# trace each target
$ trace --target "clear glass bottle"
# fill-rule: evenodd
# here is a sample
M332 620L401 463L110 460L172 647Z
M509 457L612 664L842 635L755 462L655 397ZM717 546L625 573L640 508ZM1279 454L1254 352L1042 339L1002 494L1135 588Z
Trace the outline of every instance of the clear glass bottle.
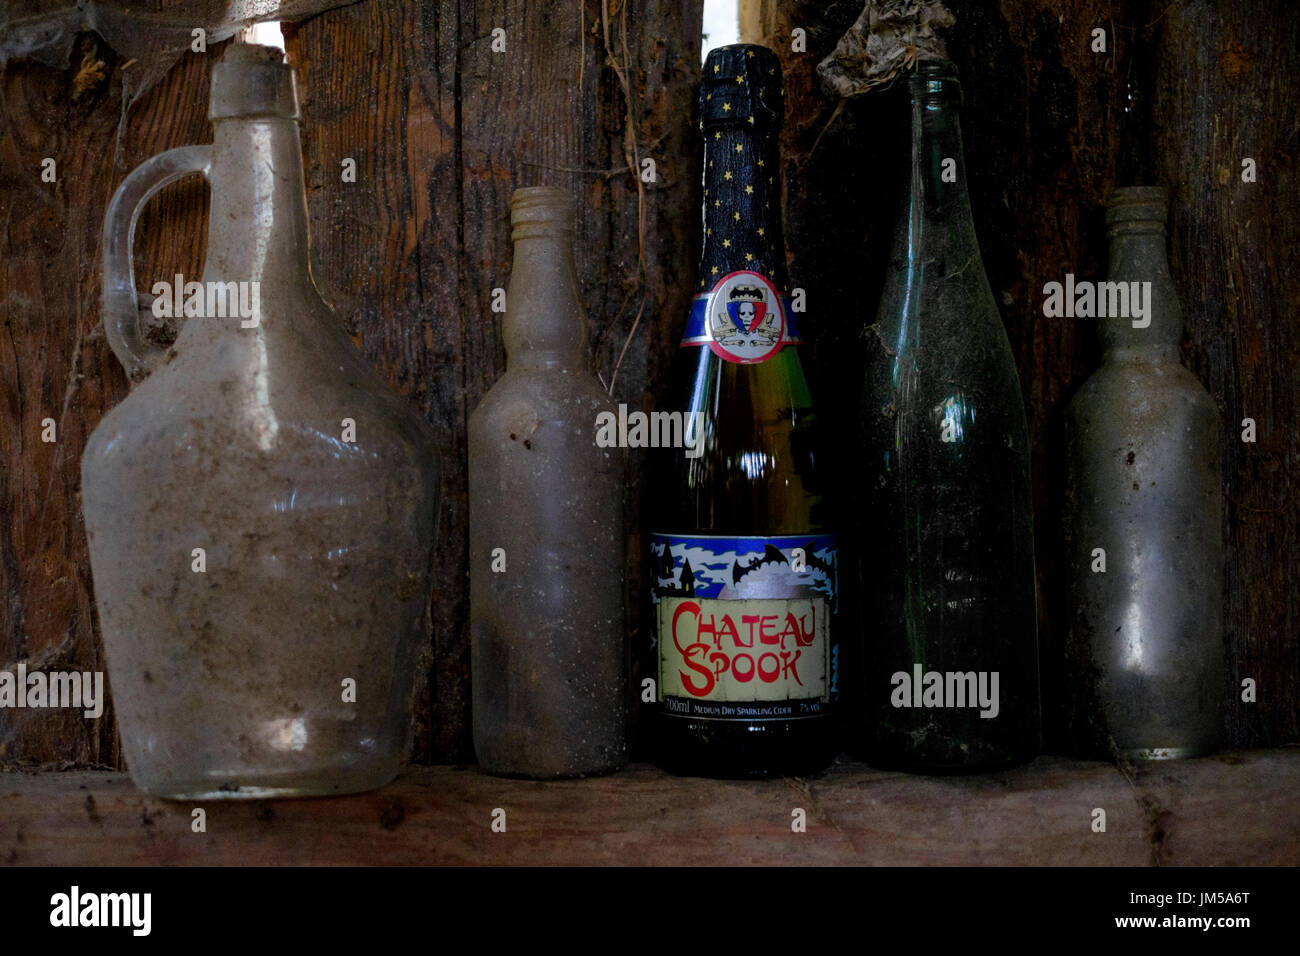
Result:
M510 203L515 253L503 328L508 368L469 419L470 599L474 743L480 769L499 775L538 778L583 776L617 770L626 760L627 650L625 610L624 453L620 447L603 447L595 441L601 416L616 416L608 395L587 368L586 327L572 256L574 201L563 189L533 187L516 190Z
M861 411L863 509L860 527L864 606L861 624L865 673L859 747L879 766L924 772L986 771L1033 759L1040 741L1036 599L1027 424L1012 351L985 275L971 215L958 115L960 89L955 67L946 61L926 60L905 79L911 118L911 175L876 322L865 329L868 357Z
M1182 315L1165 252L1166 193L1159 187L1116 188L1105 212L1111 245L1107 282L1125 284L1130 314L1099 319L1104 360L1067 406L1064 425L1067 460L1066 531L1071 572L1070 652L1078 727L1095 726L1087 745L1141 759L1179 758L1212 752L1221 745L1226 671L1222 610L1224 557L1220 449L1223 432L1219 410L1197 378L1180 363ZM1132 293L1144 294L1141 283L1148 283L1147 314L1133 317Z
M379 786L394 777L408 734L416 652L428 631L428 582L437 503L438 463L428 426L364 359L312 282L294 74L278 50L235 43L212 72L213 145L171 150L144 163L125 180L110 206L104 228L104 323L110 344L135 384L129 396L103 418L88 442L82 464L82 491L97 605L126 761L138 786L168 798L202 799L345 793ZM144 202L167 183L192 172L208 177L212 197L206 260L200 285L160 293L192 304L173 347L159 350L141 337L131 256L134 223Z

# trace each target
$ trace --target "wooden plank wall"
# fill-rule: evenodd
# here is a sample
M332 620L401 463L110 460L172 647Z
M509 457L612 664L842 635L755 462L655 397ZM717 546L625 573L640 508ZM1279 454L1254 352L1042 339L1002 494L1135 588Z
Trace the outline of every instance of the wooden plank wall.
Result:
M627 341L613 395L635 408L652 399L646 383L660 381L691 295L690 280L697 255L698 145L688 118L699 74L700 2L586 0L569 2L373 0L342 7L285 30L290 57L299 70L307 183L317 269L354 339L395 388L423 410L438 436L445 464L433 609L434 631L417 704L414 758L433 762L470 759L465 418L504 368L499 316L490 311L490 290L507 285L510 261L508 199L516 186L544 184L568 187L579 197L576 256L591 329L592 367L609 383ZM128 390L98 326L98 238L107 201L130 168L166 148L212 140L207 120L208 73L221 48L187 56L129 111L121 168L112 166L125 60L87 34L66 71L15 60L0 74L4 135L0 148L0 222L4 222L0 342L0 668L22 659L48 669L103 669L79 499L80 453L96 423ZM95 722L60 711L0 711L0 760L122 766L111 707ZM136 260L139 277L199 272L204 254L206 188L195 180L165 192L142 218ZM656 181L643 182L628 169L642 157L655 159ZM50 416L58 422L58 443L42 444L40 422ZM44 156L57 158L58 183L39 182ZM341 183L341 161L357 162L357 183ZM505 30L505 52L491 50L495 28ZM627 500L634 522L640 490L634 482Z
M498 317L489 312L489 292L509 278L508 197L515 185L560 184L579 195L577 265L592 327L592 365L608 382L627 342L613 397L634 407L652 407L689 298L697 248L698 145L689 120L698 72L700 2L593 0L531 4L516 0L368 0L285 29L302 88L308 192L318 270L358 346L432 422L443 450L445 477L431 647L417 704L414 757L430 763L470 758L466 584L465 417L503 368ZM1096 278L1106 270L1103 200L1112 186L1145 175L1173 188L1170 258L1188 320L1183 352L1232 423L1255 417L1260 441L1244 446L1230 427L1224 439L1230 544L1225 663L1233 686L1248 675L1260 681L1259 703L1228 708L1232 746L1272 746L1299 741L1296 552L1298 276L1297 103L1290 86L1300 59L1297 25L1282 0L1253 3L1249 12L1212 0L956 0L949 50L964 75L966 152L984 261L1017 356L1033 436L1045 700L1063 691L1057 440L1060 409L1100 358L1091 327L1041 317L1041 285L1068 272ZM103 668L78 500L80 449L102 414L126 395L126 383L98 328L98 235L107 199L129 169L160 150L212 138L205 118L208 70L219 50L187 55L130 110L115 167L124 59L86 35L65 71L12 61L0 74L0 244L0 668L22 659L47 669ZM876 308L902 174L902 119L883 97L839 111L818 93L812 70L862 9L859 0L746 0L745 29L781 51L787 70L786 207L792 278L809 292L810 355L819 404L851 434L860 370L860 318ZM56 712L0 711L0 761L121 766L111 708L95 723ZM140 276L197 272L202 262L206 189L189 182L157 199L141 221ZM1047 749L1068 752L1072 733L1048 706ZM657 182L637 183L627 157L656 159ZM1258 160L1259 183L1240 183L1240 157ZM628 499L629 527L636 527L641 488L635 476ZM57 158L59 182L39 182L42 157ZM1107 29L1108 53L1090 51L1090 30ZM39 441L43 418L58 421L58 443ZM790 51L792 27L807 30L807 53ZM340 162L357 160L358 182L340 182ZM506 29L506 52L491 51L494 28ZM844 495L854 494L852 471L844 467Z
M1300 270L1295 261L1300 215L1300 111L1292 84L1300 71L1300 22L1284 0L1242 4L1212 0L953 0L957 24L945 36L964 83L963 136L975 220L985 266L1015 352L1030 425L1033 460L1046 749L1070 753L1080 741L1057 706L1069 692L1063 661L1065 575L1060 534L1061 410L1101 358L1091 323L1043 318L1041 286L1066 274L1100 279L1108 264L1103 203L1113 186L1153 183L1171 188L1170 259L1185 314L1184 357L1222 409L1228 552L1225 601L1228 743L1238 748L1300 741L1300 571L1297 554L1300 369ZM905 187L905 122L891 96L874 94L839 111L819 93L813 70L863 9L860 0L742 0L744 38L778 48L786 67L785 202L793 284L809 289L817 401L851 434L861 376L859 333L879 298L899 194ZM1258 423L1258 443L1242 444L1240 421L1249 415ZM1256 704L1240 702L1241 680L1250 676L1260 685ZM1242 156L1259 163L1258 183L1240 181ZM1093 28L1106 30L1107 53L1092 51ZM805 30L807 53L792 52L792 30ZM845 466L841 496L854 495L852 469Z

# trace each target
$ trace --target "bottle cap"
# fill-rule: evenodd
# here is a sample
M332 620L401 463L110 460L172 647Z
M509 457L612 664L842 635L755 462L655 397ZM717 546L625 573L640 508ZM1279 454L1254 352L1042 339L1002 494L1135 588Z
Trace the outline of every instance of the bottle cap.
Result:
M285 61L284 52L275 47L235 42L230 45L221 59L212 69L209 119L266 116L299 119L295 72Z
M702 129L707 130L727 126L751 126L766 132L779 131L783 117L783 80L780 62L775 52L764 46L748 44L737 44L711 49L705 62L700 94L700 121Z

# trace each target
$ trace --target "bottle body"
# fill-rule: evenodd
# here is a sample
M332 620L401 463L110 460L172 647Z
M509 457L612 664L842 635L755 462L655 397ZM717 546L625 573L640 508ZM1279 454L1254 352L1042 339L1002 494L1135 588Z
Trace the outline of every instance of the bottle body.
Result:
M950 65L926 63L908 80L912 107L912 183L905 212L899 224L877 321L865 331L868 354L861 415L865 492L862 517L863 661L861 749L879 766L926 772L994 770L1034 758L1040 745L1037 628L1027 428L1014 360L981 263L967 200L956 110L956 76Z
M649 519L652 590L647 626L653 637L649 664L658 688L651 721L655 760L669 772L720 777L759 777L822 771L836 752L838 561L834 529L825 523L816 416L798 353L799 335L788 289L780 227L777 140L780 118L779 66L770 50L742 45L714 50L705 66L702 106L706 166L705 235L701 283L660 413L680 416L681 440L650 451Z
M517 190L512 207L516 232L515 265L507 297L508 369L469 419L471 639L475 750L482 770L499 775L544 778L581 776L618 770L626 760L626 695L625 544L623 520L623 450L601 446L594 440L603 416L616 416L607 395L586 368L582 316L572 267L572 200L560 190Z
M1222 424L1218 409L1195 376L1181 365L1177 350L1182 318L1164 255L1164 191L1153 188L1118 189L1107 212L1111 230L1110 282L1150 283L1148 326L1122 316L1103 320L1104 361L1069 403L1064 420L1067 461L1066 534L1071 570L1070 652L1086 721L1102 720L1088 746L1141 759L1177 758L1213 752L1222 742L1225 663L1222 629L1223 540L1220 447Z
M428 581L437 497L438 465L428 429L362 358L311 282L307 267L305 198L295 120L283 116L225 117L215 125L212 220L202 286L258 282L255 306L247 316L192 315L155 369L95 428L82 461L82 490L97 604L128 768L139 787L162 796L189 799L329 794L369 789L394 777L407 739L416 654L428 627ZM256 168L274 168L279 175L263 189L250 189L247 178Z

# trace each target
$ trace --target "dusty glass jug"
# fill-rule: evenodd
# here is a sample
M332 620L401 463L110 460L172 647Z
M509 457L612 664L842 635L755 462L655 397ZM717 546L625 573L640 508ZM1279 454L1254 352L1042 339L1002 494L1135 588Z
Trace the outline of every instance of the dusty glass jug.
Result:
M130 395L103 418L88 442L82 465L82 491L96 599L125 756L135 783L152 794L185 799L331 794L371 789L393 778L406 740L416 652L427 631L428 579L437 505L438 461L425 422L387 386L354 346L312 280L294 73L278 50L236 43L213 70L210 116L214 124L214 145L170 149L128 175L109 207L104 228L103 322L110 345L134 382ZM131 255L134 226L145 201L170 182L193 172L206 176L211 188L209 235L202 281L153 285L155 314L177 309L184 320L173 347L159 350L141 334Z

